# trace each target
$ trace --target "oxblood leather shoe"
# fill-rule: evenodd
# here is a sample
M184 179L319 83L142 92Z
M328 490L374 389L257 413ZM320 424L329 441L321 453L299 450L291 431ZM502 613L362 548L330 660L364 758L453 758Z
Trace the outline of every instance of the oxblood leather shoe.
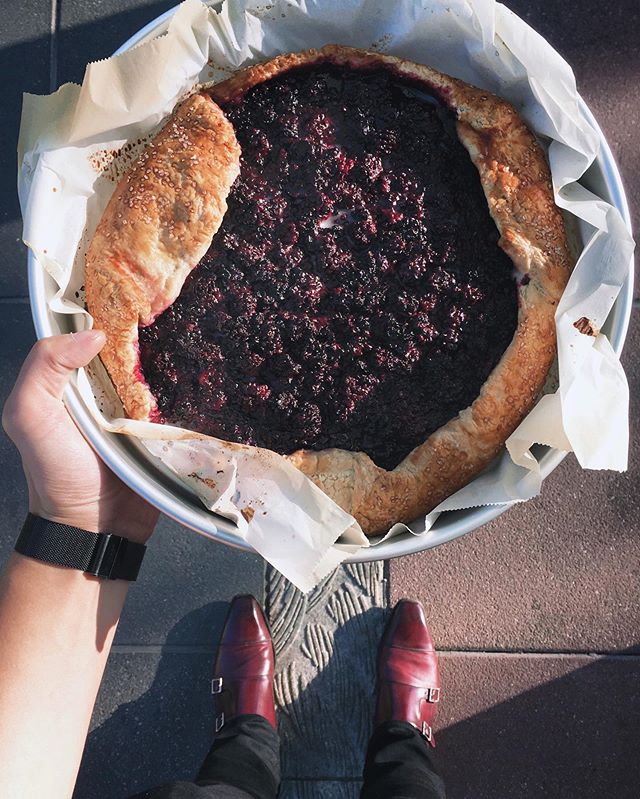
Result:
M375 721L377 725L386 721L407 721L418 729L431 746L436 747L432 729L440 698L440 680L437 656L431 635L425 620L424 610L419 602L402 599L396 606L384 632L378 655L378 689Z
M243 595L234 597L231 603L221 637L214 669L215 676L212 682L212 692L216 697L216 718L215 729L218 733L225 723L235 716L246 714L256 714L264 717L276 729L273 682L275 659L272 641L267 623L259 604L253 596Z

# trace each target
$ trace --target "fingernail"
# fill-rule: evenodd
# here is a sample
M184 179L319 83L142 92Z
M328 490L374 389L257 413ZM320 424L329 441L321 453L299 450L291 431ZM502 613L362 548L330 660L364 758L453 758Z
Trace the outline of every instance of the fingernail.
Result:
M100 330L92 329L70 334L76 343L77 342L88 345L103 345L106 339L105 333Z

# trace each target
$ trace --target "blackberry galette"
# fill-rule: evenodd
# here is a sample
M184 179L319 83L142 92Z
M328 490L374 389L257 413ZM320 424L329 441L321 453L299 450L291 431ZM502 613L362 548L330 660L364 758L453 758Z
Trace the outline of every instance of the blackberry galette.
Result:
M492 460L538 397L555 353L554 311L571 269L561 214L554 203L548 167L541 147L509 104L493 95L416 63L344 47L328 46L320 50L281 56L193 95L179 107L118 185L97 229L86 257L87 307L109 338L101 356L129 417L174 424L225 440L275 450L291 461L355 518L369 535L384 532L396 521L412 521L470 480Z

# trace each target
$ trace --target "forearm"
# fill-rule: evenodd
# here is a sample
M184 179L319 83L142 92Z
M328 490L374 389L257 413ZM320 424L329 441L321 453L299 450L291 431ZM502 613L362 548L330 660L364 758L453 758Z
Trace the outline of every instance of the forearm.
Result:
M53 566L13 554L0 580L0 796L61 798L72 794L92 711L127 590L128 583L90 577L76 570Z
M94 578L76 570L55 566L14 554L0 579L0 797L63 799L71 797L92 711L129 583ZM2 424L20 452L29 490L29 508L32 513L52 521L95 532L108 532L145 544L157 520L157 511L125 486L95 455L65 410L61 397L74 370L87 365L105 344L105 335L98 330L42 339L32 349L3 408Z

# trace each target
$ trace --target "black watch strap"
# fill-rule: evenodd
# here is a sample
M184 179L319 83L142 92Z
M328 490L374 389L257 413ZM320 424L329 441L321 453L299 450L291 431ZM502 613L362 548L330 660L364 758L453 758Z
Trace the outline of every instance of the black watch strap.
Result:
M110 533L95 533L71 526L54 522L29 513L15 545L15 550L23 555L50 563L80 570L95 576L108 579L136 580L146 549L144 545Z

